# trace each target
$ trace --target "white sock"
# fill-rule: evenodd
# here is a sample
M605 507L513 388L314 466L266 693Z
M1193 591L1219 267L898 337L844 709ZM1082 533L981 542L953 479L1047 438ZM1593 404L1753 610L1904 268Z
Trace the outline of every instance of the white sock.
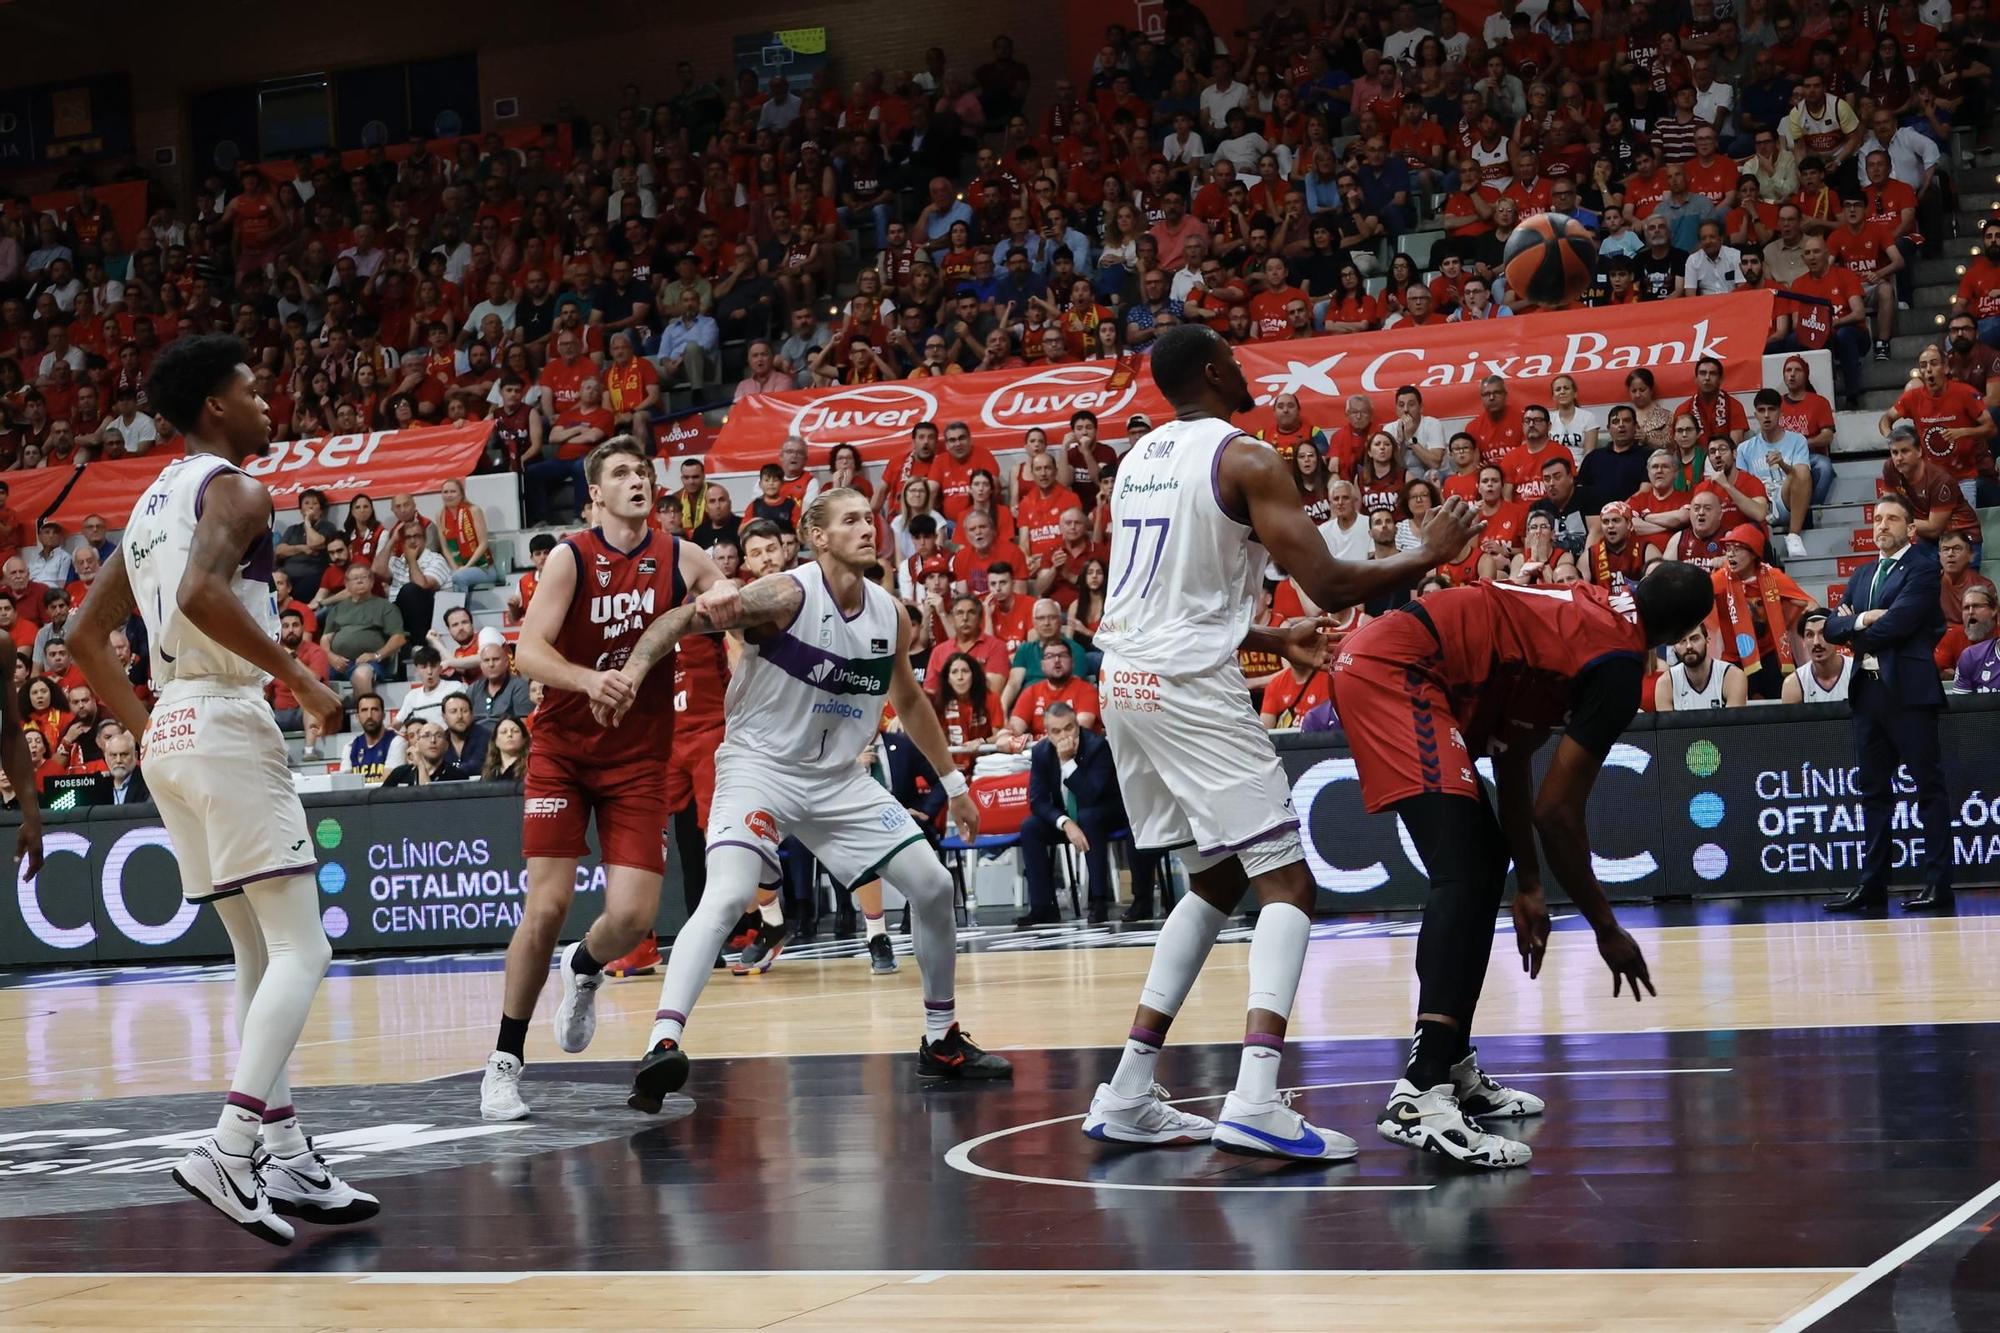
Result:
M306 1152L309 1146L293 1108L287 1105L269 1109L264 1113L262 1128L262 1145L272 1156L290 1158Z
M1248 1010L1268 1012L1288 1020L1302 971L1310 933L1310 918L1298 908L1285 902L1262 907L1250 947ZM1250 1031L1246 1035L1236 1092L1245 1099L1264 1103L1275 1099L1283 1036Z
M1235 1091L1238 1097L1254 1103L1268 1103L1276 1100L1278 1076L1282 1060L1283 1039L1265 1034L1249 1034L1243 1047Z
M263 1108L255 1099L232 1093L226 1101L214 1131L218 1144L226 1154L248 1158L257 1146Z
M781 898L773 898L770 902L760 905L758 911L761 918L766 924L775 927L783 925L785 920Z
M870 915L864 914L865 938L869 941L887 934L886 913L881 913Z
M1161 929L1141 995L1141 1006L1174 1017L1185 1000L1228 916L1198 895L1190 892L1180 897ZM1120 1062L1109 1084L1115 1094L1127 1099L1147 1094L1155 1080L1155 1068L1167 1032L1142 1029L1135 1024L1128 1036Z

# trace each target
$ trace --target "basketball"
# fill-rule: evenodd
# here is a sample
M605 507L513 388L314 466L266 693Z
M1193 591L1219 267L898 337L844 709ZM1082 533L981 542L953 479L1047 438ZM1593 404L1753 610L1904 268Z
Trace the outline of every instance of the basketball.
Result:
M1531 307L1562 308L1577 303L1595 270L1597 245L1590 231L1570 216L1560 213L1541 213L1526 218L1516 228L1506 243L1502 265L1508 304L1518 312Z

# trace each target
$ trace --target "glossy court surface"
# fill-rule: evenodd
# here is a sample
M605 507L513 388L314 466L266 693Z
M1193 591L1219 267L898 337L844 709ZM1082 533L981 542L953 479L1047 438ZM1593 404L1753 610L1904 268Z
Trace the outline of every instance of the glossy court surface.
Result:
M181 1196L164 1171L210 1123L233 1049L226 968L21 974L0 981L0 1028L20 1055L0 1077L0 1327L91 1328L274 1326L297 1328L574 1327L607 1319L676 1328L857 1328L940 1320L991 1328L1404 1328L1446 1320L1491 1329L1996 1329L2000 1317L2000 918L1983 895L1962 895L1956 919L1827 922L1805 901L1626 910L1662 991L1657 1001L1613 1000L1589 933L1561 923L1542 979L1530 983L1502 931L1478 1037L1486 1066L1549 1099L1527 1170L1475 1176L1376 1139L1371 1121L1400 1066L1412 999L1413 920L1375 917L1318 923L1283 1078L1311 1118L1362 1143L1356 1163L1307 1169L1190 1148L1120 1151L1077 1132L1093 1086L1110 1073L1150 951L1151 930L977 931L960 966L960 1009L970 1032L1016 1061L1014 1084L918 1090L911 1074L918 1024L915 966L876 981L848 943L798 947L763 978L715 977L689 1031L694 1079L658 1120L625 1109L622 1096L657 996L657 977L611 983L591 1051L559 1059L540 1015L529 1043L529 1121L490 1126L477 1119L477 1073L491 1042L500 976L490 955L337 963L293 1067L302 1117L341 1172L383 1197L384 1214L362 1228L305 1228L289 1251L258 1245ZM1212 1109L1235 1075L1248 930L1231 928L1176 1026L1160 1079L1194 1109Z

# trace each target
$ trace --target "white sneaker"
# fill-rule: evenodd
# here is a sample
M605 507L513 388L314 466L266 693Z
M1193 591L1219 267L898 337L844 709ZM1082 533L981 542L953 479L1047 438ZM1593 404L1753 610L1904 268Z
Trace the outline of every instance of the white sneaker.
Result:
M1808 550L1800 534L1787 532L1784 537L1786 557L1793 560L1804 559L1808 557Z
M1108 1084L1099 1084L1083 1124L1084 1135L1097 1140L1133 1144L1182 1144L1209 1141L1215 1129L1214 1121L1171 1107L1167 1091L1156 1083L1145 1093L1131 1099L1117 1095Z
M1528 1118L1542 1115L1547 1108L1544 1100L1532 1094L1501 1086L1478 1066L1476 1047L1450 1069L1453 1092L1461 1110L1466 1115L1484 1118Z
M1252 1103L1232 1091L1226 1098L1212 1134L1213 1145L1226 1150L1294 1159L1335 1162L1350 1160L1359 1154L1357 1142L1340 1133L1315 1127L1291 1108L1293 1093L1283 1092L1269 1103Z
M343 1224L364 1221L380 1213L380 1202L375 1197L353 1188L332 1172L308 1141L307 1151L287 1158L265 1153L260 1160L265 1188L275 1212L322 1224Z
M481 1087L481 1116L485 1121L512 1121L527 1117L531 1111L520 1095L520 1084L524 1068L523 1062L512 1055L497 1051L491 1054Z
M190 1194L206 1202L249 1233L274 1245L290 1245L295 1233L290 1224L276 1216L252 1156L237 1156L224 1151L213 1134L202 1139L171 1172L174 1181Z
M1378 1134L1385 1139L1424 1151L1436 1153L1473 1166L1496 1169L1527 1164L1533 1154L1527 1145L1486 1132L1463 1113L1449 1083L1421 1091L1406 1079L1399 1079L1377 1123Z
M586 976L573 971L571 960L582 945L582 940L565 947L559 958L558 967L561 976L563 995L553 1019L554 1034L558 1047L569 1054L585 1051L593 1038L596 1024L594 1005L597 991L604 980L601 972Z

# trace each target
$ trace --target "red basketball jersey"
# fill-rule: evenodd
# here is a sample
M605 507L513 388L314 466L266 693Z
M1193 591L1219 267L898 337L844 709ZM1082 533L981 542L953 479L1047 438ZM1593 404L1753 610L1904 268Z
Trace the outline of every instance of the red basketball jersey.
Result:
M657 618L679 604L686 593L678 567L678 539L647 531L633 550L621 553L596 528L563 539L577 563L577 588L554 642L555 649L567 660L599 671L622 667L643 633ZM536 743L587 756L594 765L605 766L656 757L664 765L670 751L675 719L675 670L656 669L649 674L623 723L612 730L600 726L591 715L588 696L549 686L536 716Z
M1499 583L1484 583L1430 593L1420 601L1441 639L1440 674L1452 700L1452 709L1474 754L1484 753L1492 741L1561 724L1567 718L1576 678L1597 663L1619 656L1643 659L1648 649L1631 594L1580 584L1549 588Z
M724 637L720 633L685 637L678 646L674 677L674 704L678 726L689 732L722 727L725 719L724 700L731 676Z

